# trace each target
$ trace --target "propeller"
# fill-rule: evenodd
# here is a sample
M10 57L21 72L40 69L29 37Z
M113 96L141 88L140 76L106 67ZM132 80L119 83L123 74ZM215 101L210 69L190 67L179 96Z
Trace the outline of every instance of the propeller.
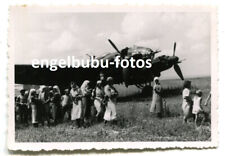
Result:
M176 46L176 42L174 42L173 55L174 56L175 56Z
M179 58L176 63L174 65L174 69L177 74L180 78L182 80L184 80L184 78L181 70L178 64L178 63L182 63L180 62L184 60L180 60L179 62ZM173 52L173 56L175 56L176 46L176 42L174 42Z
M109 38L108 40L109 42L116 51L120 54L121 54L121 53L115 45Z
M184 78L180 68L178 64L174 64L174 69L177 74L181 79L182 80L184 80Z

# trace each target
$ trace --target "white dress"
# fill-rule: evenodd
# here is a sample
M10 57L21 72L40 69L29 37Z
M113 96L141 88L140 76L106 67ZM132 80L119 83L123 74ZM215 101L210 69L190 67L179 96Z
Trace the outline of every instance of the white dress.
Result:
M201 102L202 98L198 96L194 96L193 101L193 107L192 112L193 114L197 114L202 111L201 106Z
M190 98L190 90L186 88L185 88L182 93L183 101L182 106L183 114L186 116L190 115L191 109L191 105L190 100L187 100ZM188 99L186 99L187 97Z
M73 120L80 119L82 114L82 101L80 100L76 101L76 102L73 100L72 104L73 102L71 113L71 120ZM80 90L78 89L75 90L71 89L70 93L72 97L75 97L80 94Z
M104 120L108 121L112 121L112 120L116 119L117 115L116 110L116 97L111 95L115 94L117 92L114 87L112 87L108 85L106 85L104 89L105 93L105 96L106 94L109 98L108 102L107 103L105 112L104 116Z
M38 123L38 119L37 104L38 103L37 98L36 100L33 96L31 99L31 114L32 124L37 124Z
M153 113L161 113L162 111L163 104L162 103L162 98L157 92L161 93L161 86L156 84L155 86L154 84L153 93L152 100L152 104L150 106L150 112Z
M96 109L97 113L96 116L97 116L101 113L102 107L102 102L104 97L104 93L103 89L101 89L97 87L95 90L95 96L94 105Z

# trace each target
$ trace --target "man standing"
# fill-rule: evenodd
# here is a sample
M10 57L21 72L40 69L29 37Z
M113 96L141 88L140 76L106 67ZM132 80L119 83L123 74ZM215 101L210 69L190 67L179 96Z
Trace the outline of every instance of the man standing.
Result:
M20 91L20 95L18 97L16 101L19 105L19 108L20 120L22 124L28 124L28 111L27 98L28 98L25 94L25 89L21 89Z

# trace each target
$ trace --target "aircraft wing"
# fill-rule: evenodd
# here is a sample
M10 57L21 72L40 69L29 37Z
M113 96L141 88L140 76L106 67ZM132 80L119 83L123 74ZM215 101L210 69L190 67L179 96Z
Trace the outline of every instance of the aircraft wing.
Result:
M50 71L49 68L34 68L30 65L15 65L15 84L23 84L44 85L51 85L68 86L72 80L73 81L77 82L79 86L80 85L82 84L84 80L89 80L94 83L99 79L99 75L100 71L102 71L107 74L105 75L107 76L111 76L115 79L115 83L122 83L122 79L119 75L118 77L120 71L113 68L112 67L104 69L98 68L81 68L83 67L75 68L60 68L59 67L57 71Z

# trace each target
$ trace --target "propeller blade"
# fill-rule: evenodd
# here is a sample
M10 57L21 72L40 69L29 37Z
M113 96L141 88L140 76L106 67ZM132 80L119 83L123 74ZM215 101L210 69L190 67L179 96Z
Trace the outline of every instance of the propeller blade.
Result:
M174 69L177 74L181 79L182 80L184 80L183 75L179 66L180 65L175 64L174 67Z
M158 53L162 51L161 50L158 50L154 51L154 53Z
M91 55L87 54L86 54L90 59Z
M175 56L176 46L176 42L174 42L173 55L174 56Z
M109 38L108 40L109 42L116 51L120 54L121 54L121 53L115 45Z
M180 60L176 63L181 63L187 59L181 59L183 60Z

